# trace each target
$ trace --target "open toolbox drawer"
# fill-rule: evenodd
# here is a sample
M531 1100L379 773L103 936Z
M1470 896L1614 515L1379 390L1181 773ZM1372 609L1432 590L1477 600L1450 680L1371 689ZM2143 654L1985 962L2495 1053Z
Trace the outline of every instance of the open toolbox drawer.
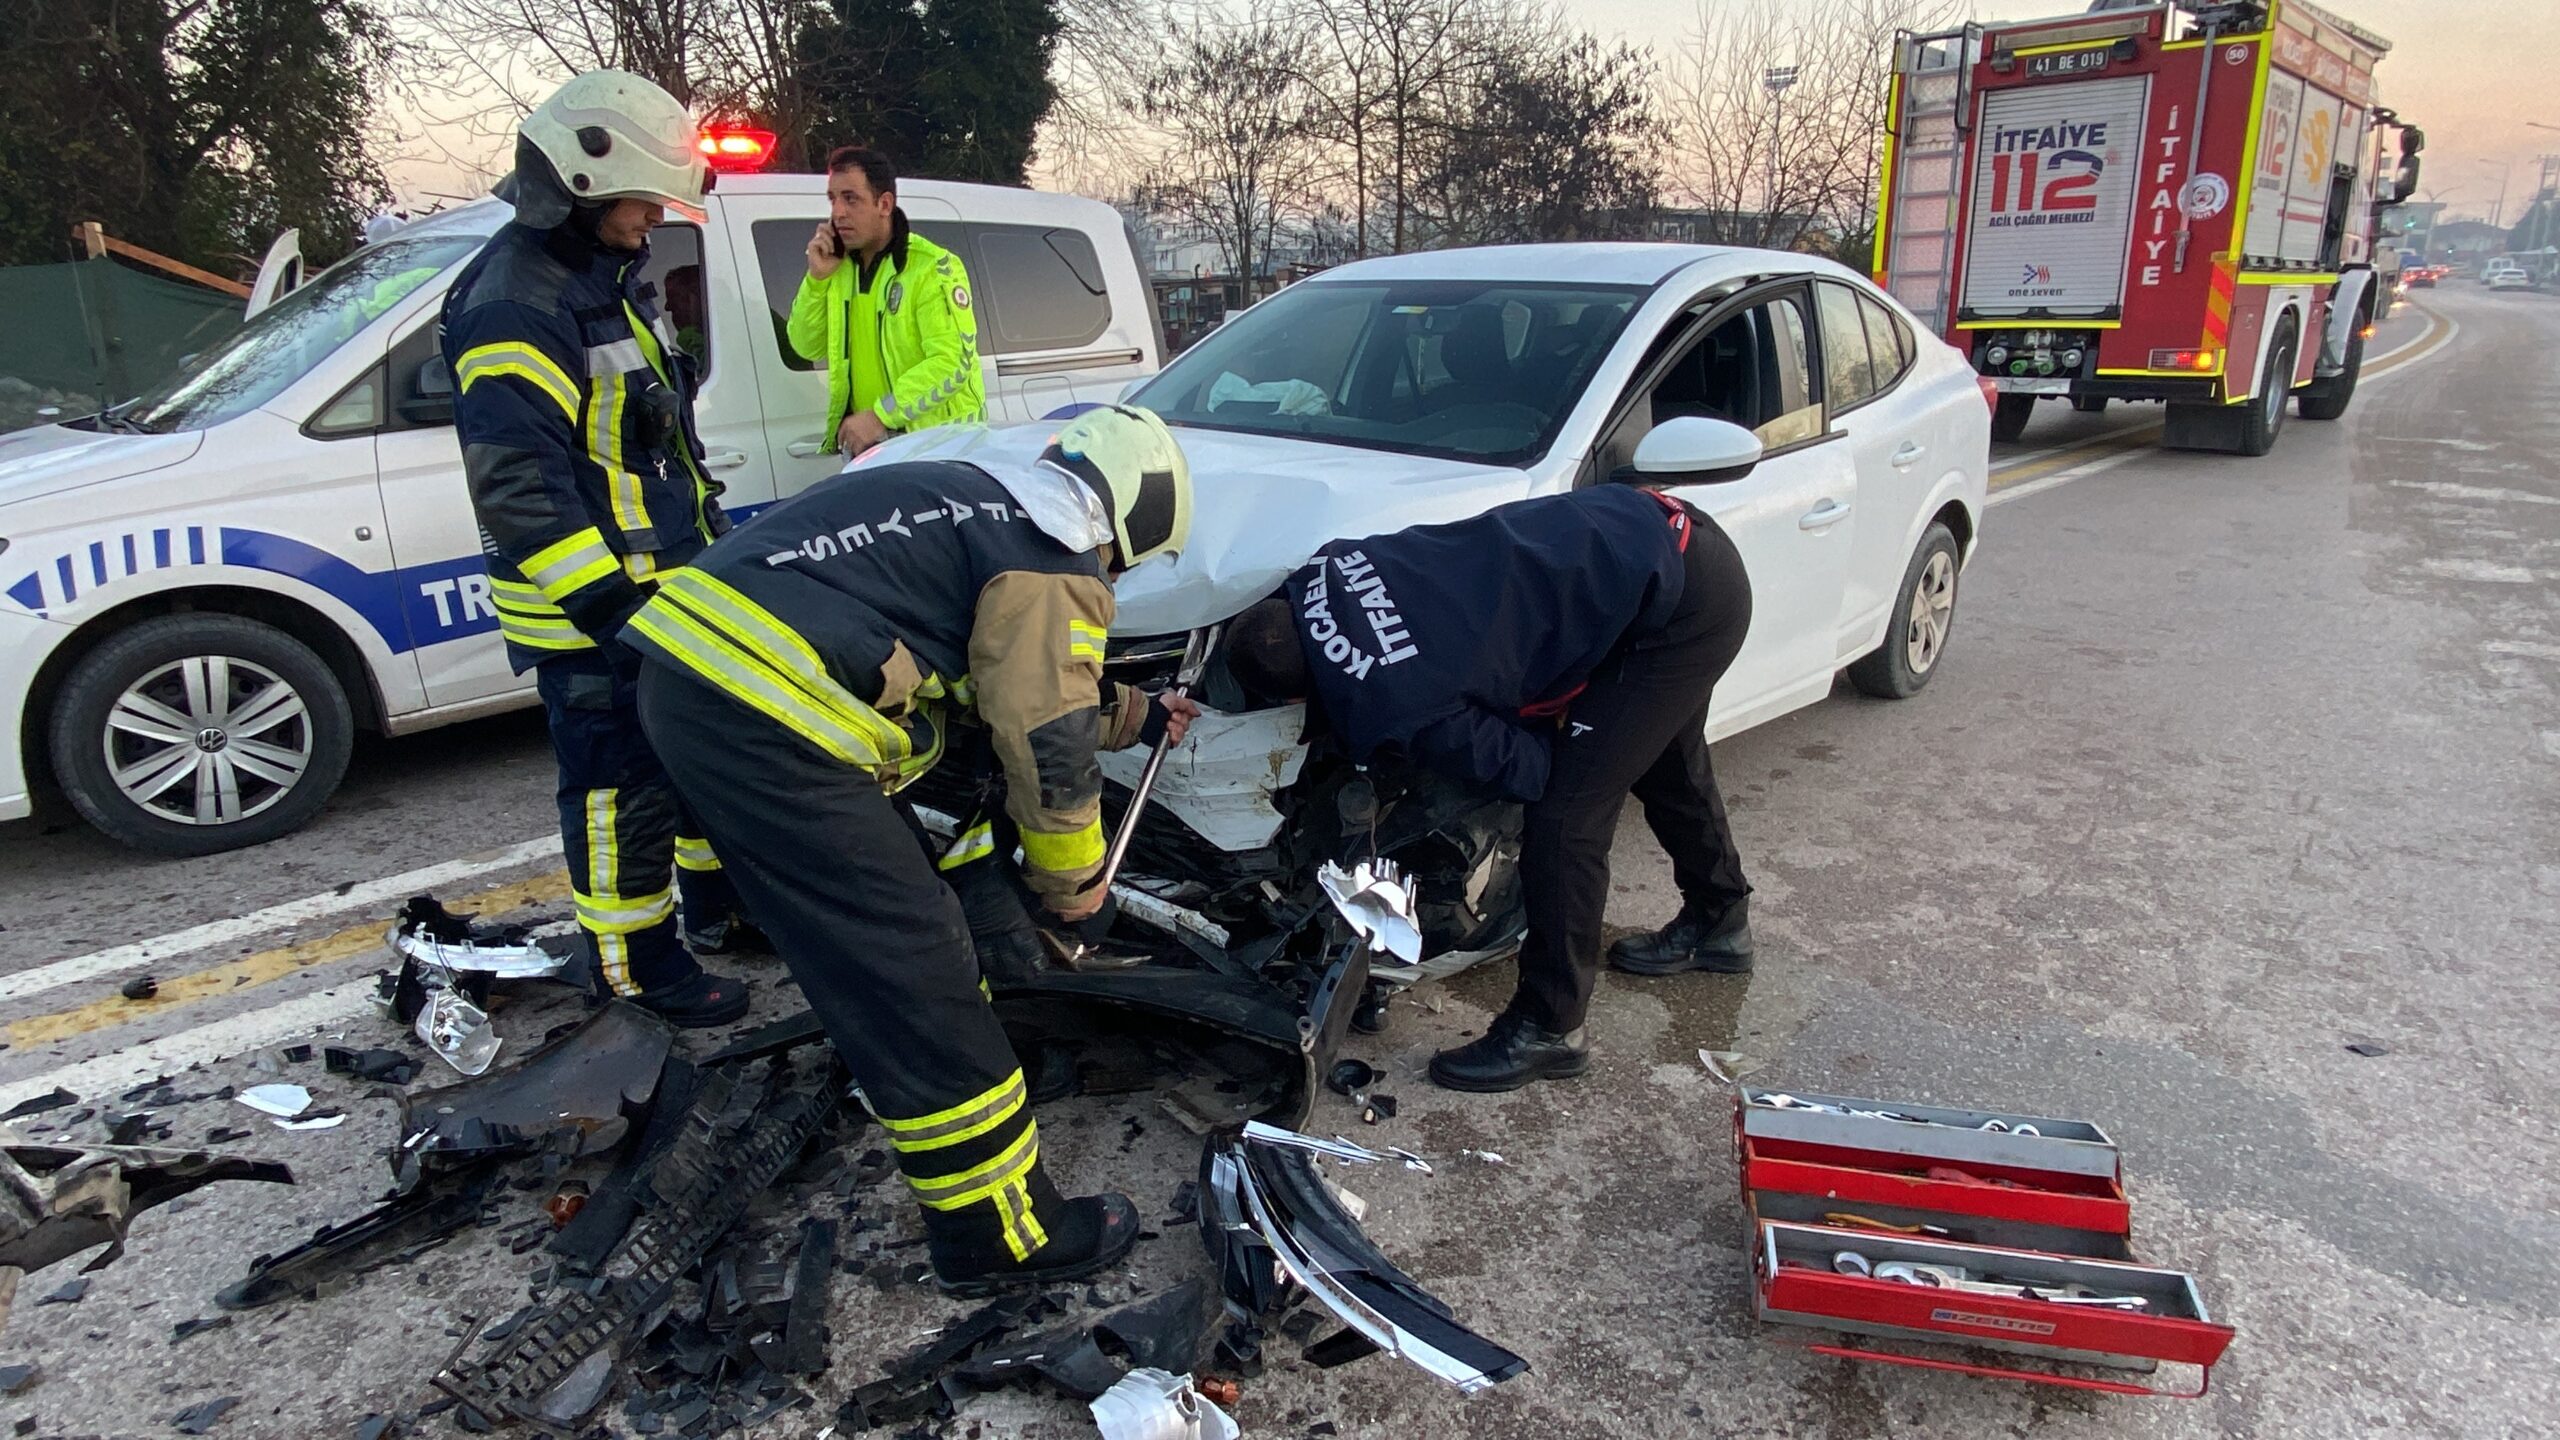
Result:
M2148 1372L2164 1361L2211 1369L2235 1335L2212 1321L2191 1275L2138 1263L2130 1248L2130 1214L2113 1141L2088 1122L1745 1088L1736 1097L1737 1164L1750 1220L1756 1305L1762 1319L1891 1340L1970 1346L2057 1361ZM2131 1310L1874 1278L1874 1268L1898 1263L1941 1267L2007 1284L2143 1297L2144 1308ZM2134 1394L2166 1393L2142 1385L1937 1360L1873 1349L1816 1346L1825 1353ZM1931 1233L1904 1234L1887 1227L1923 1227ZM1757 1097L1782 1096L1781 1105L1755 1103Z

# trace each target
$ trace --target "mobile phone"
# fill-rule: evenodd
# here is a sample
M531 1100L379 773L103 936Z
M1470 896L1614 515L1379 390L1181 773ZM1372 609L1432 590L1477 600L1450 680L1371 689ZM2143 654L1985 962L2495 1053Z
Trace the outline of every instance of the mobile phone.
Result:
M846 255L847 251L839 229L830 221L828 225L828 233L833 254L840 259Z

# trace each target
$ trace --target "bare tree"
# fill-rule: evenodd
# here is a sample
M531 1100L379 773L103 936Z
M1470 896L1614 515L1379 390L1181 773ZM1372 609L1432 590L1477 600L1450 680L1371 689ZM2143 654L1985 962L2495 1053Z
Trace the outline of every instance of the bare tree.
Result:
M1703 240L1772 246L1833 245L1872 226L1892 41L1897 30L1941 28L1961 13L1961 0L1709 0L1673 61L1666 100L1674 149L1672 190L1709 217ZM1768 82L1779 67L1792 67L1792 83L1779 89Z
M1208 235L1231 271L1249 286L1280 232L1315 205L1321 159L1313 125L1316 103L1307 83L1309 39L1303 29L1275 9L1234 21L1172 27L1165 61L1147 77L1141 113L1162 132L1165 148L1137 197L1140 208Z
M1608 46L1571 28L1560 15L1524 14L1481 32L1482 62L1459 97L1460 103L1430 138L1416 188L1416 207L1434 243L1512 243L1640 236L1659 187L1662 126L1653 108L1654 64L1646 53L1626 45Z

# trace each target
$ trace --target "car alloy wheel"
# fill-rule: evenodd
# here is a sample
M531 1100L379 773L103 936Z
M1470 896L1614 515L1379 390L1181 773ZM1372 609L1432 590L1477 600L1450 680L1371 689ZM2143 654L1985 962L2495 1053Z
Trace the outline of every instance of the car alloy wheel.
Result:
M315 735L305 698L273 671L238 657L211 655L178 659L145 673L119 695L109 712L102 740L108 770L120 792L134 804L159 818L190 825L232 824L263 812L288 795L312 763Z
M1917 580L1911 598L1905 642L1907 666L1915 676L1928 673L1943 650L1951 628L1956 586L1956 571L1952 555L1943 550L1931 553Z

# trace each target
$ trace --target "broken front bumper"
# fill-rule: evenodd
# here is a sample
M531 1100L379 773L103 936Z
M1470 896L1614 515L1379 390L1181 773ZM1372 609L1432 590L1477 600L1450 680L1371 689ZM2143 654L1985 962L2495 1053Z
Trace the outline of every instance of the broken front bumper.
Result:
M1317 1169L1311 1143L1326 1153L1370 1164L1382 1157L1343 1142L1320 1142L1263 1124L1213 1137L1203 1159L1201 1221L1204 1240L1230 1306L1252 1317L1285 1310L1302 1292L1338 1318L1345 1330L1310 1346L1306 1358L1326 1368L1378 1351L1398 1356L1471 1395L1526 1371L1527 1361L1463 1327L1448 1308L1392 1264L1365 1236Z

